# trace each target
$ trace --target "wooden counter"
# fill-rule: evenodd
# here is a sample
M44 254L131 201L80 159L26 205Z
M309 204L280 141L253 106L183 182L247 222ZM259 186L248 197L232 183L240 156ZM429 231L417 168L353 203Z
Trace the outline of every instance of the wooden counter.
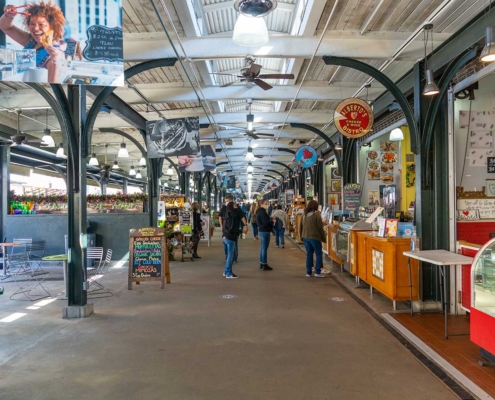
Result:
M328 257L340 265L344 265L344 260L338 256L336 252L337 248L337 232L339 228L339 225L336 225L330 224L326 227L327 229L327 239Z
M394 306L396 301L409 301L410 298L407 259L402 253L410 250L410 238L383 238L374 236L373 232L366 232L362 231L357 233L357 239L356 264L358 265L357 272L359 278L384 295L394 301ZM418 300L418 261L411 258L412 286L413 300Z

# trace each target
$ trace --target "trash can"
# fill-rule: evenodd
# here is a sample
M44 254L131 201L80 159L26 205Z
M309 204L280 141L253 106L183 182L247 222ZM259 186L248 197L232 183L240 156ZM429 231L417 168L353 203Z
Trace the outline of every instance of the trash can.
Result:
M96 247L96 234L94 233L88 233L87 236L87 248L94 247ZM64 235L65 243L65 252L67 255L68 251L68 235ZM87 261L87 267L89 267L93 266L93 260L88 258Z

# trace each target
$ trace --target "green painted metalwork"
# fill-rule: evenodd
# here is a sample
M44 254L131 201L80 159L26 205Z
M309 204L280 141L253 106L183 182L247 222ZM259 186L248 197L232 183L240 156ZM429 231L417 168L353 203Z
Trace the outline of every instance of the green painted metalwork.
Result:
M342 57L336 57L326 56L322 58L326 65L333 65L342 66L358 70L369 75L380 83L392 94L399 104L404 114L408 124L411 137L411 151L415 154L419 154L421 150L419 133L417 125L414 117L414 113L405 96L399 89L395 83L379 70L366 63L353 59Z

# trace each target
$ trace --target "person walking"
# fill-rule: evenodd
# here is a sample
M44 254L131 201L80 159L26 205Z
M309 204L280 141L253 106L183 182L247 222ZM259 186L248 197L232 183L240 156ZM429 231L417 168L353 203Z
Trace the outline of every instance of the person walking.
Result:
M252 204L249 218L249 222L251 223L253 230L253 235L255 240L258 240L258 231L257 218L256 214L258 209L258 202L256 202Z
M233 273L232 268L236 251L236 241L238 236L239 222L239 215L235 207L234 202L230 202L226 205L224 214L222 218L222 231L224 247L227 251L226 263L223 276L229 279L236 279L239 277Z
M267 211L268 207L268 201L263 199L259 204L260 206L256 213L256 217L258 228L259 233L258 233L261 240L260 247L260 269L266 271L274 269L268 265L267 260L267 253L270 241L270 233L272 232L274 223L272 219L268 215Z
M307 205L304 211L300 226L300 233L305 245L306 251L306 277L312 277L313 261L313 254L315 254L316 261L315 270L315 277L322 278L326 278L326 275L322 274L323 263L322 252L322 242L326 240L326 236L323 228L323 224L321 214L318 210L318 202L315 200L310 200Z
M289 228L288 216L283 210L281 205L278 205L276 209L271 216L276 218L274 226L276 245L275 247L278 248L280 244L282 248L285 248L285 230Z
M193 252L192 257L197 259L201 258L197 253L199 242L203 233L201 219L200 208L199 203L195 202L191 205L193 216L193 224L192 235L191 240L193 244Z

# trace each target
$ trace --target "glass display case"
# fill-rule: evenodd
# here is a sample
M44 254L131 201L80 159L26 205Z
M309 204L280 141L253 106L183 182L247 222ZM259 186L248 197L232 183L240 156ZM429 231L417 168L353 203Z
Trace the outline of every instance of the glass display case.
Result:
M495 354L495 323L495 238L487 242L478 252L473 262L471 269L471 300L470 335L471 341L475 343L481 347L482 351L491 355Z

